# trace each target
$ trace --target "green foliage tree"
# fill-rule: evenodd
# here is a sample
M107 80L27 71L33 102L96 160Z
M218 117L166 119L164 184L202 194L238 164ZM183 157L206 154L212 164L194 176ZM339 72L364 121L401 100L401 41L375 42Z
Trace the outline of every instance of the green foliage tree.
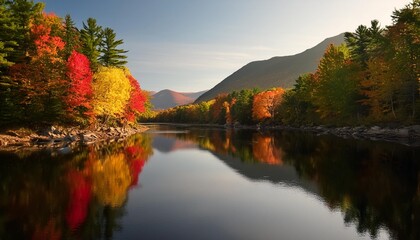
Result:
M98 59L100 55L100 53L99 49L102 38L102 27L98 25L97 24L96 19L92 18L87 19L87 24L83 23L83 29L80 30L82 44L82 48L81 50L84 55L87 56L91 64L92 69L94 69L94 70L98 68Z
M123 44L123 40L122 39L116 40L116 34L113 29L109 28L105 28L102 33L102 39L100 45L100 49L101 55L99 58L99 62L103 65L107 67L113 66L114 67L122 67L128 62L125 59L128 57L123 54L129 52L122 49L117 49L118 46Z
M12 21L10 11L8 11L6 7L5 0L1 0L0 3L0 76L2 76L5 69L13 64L8 57L13 51L14 49L13 47L17 46L17 44L14 40L13 42L8 35L9 32L12 28Z
M1 38L7 43L6 46L13 47L13 51L8 55L8 60L15 63L19 62L23 62L27 61L27 57L29 56L29 52L33 44L30 31L31 27L31 21L42 17L42 12L44 8L44 3L35 3L31 0L32 1L24 0L6 0L5 5L10 15L8 15L10 25L7 26L7 32L1 32L0 35L4 35Z
M64 21L64 27L65 31L63 36L63 40L66 44L64 50L65 58L71 57L70 56L74 50L78 50L79 49L81 44L80 39L80 33L76 27L70 15L66 15Z
M381 29L378 21L374 19L371 23L371 27L369 28L364 25L360 25L356 30L354 34L349 32L345 33L345 40L350 50L350 54L353 61L359 64L363 68L361 69L366 69L368 60L370 59L373 53L377 52L377 48L379 43L382 38L383 29Z
M355 106L357 95L357 83L352 75L353 72L351 63L349 60L349 55L348 48L344 45L337 47L330 45L327 49L322 59L321 59L315 76L318 82L318 85L314 94L316 106L321 118L332 118L344 120L345 119L352 116L355 111Z
M260 91L257 89L246 89L239 91L240 92L235 91L228 95L228 100L229 98L232 106L231 109L232 120L232 123L238 122L242 124L252 124L253 122L252 116L253 96Z
M316 81L314 74L305 74L300 76L299 76L293 89L291 89L285 92L282 103L277 107L277 121L282 123L289 124L310 124L319 123L319 119L318 114L316 111L316 107L314 104L315 90L318 84Z

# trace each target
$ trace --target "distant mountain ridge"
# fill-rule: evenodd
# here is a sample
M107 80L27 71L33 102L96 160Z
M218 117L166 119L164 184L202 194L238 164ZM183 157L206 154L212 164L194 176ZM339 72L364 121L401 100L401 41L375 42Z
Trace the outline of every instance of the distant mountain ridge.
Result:
M202 95L195 101L196 103L209 100L214 98L221 93L229 93L236 90L248 89L253 88L266 89L274 87L279 87L288 88L293 86L299 75L315 71L318 65L319 61L322 57L328 45L331 44L339 45L344 43L344 33L339 34L339 35L326 39L314 47L295 55L276 57L266 60L250 62L226 78L214 87Z
M206 92L207 91L193 92L189 92L185 93L173 91L168 89L167 89L160 91L152 95L151 102L153 105L155 110L159 110L166 109L177 106L182 105L193 103L199 96Z

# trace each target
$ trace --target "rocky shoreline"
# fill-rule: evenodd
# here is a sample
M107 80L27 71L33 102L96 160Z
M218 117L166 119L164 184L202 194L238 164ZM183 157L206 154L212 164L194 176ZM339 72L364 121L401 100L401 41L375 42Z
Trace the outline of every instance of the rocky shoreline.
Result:
M322 125L318 126L308 126L304 125L300 126L278 125L266 125L262 124L254 125L242 125L238 123L229 125L227 124L223 125L215 124L204 124L160 123L151 123L145 125L165 125L182 127L186 128L191 127L202 127L221 128L244 129L250 129L263 131L268 130L290 130L295 131L314 132L317 136L328 135L332 135L343 138L348 139L392 142L410 146L420 146L420 125L416 125L392 127L368 126L348 126L338 127Z
M316 133L317 136L326 135L334 135L343 138L349 138L357 140L362 139L360 140L382 141L393 142L410 146L420 146L420 125L410 125L412 126L407 126L395 128L372 126L371 127L363 126L349 127L351 126L340 127L318 126L302 126L298 127L284 126L262 126L256 127L259 129L279 129L307 131Z
M71 150L72 147L91 144L106 141L111 142L121 140L136 133L144 132L149 128L139 125L136 126L117 127L101 126L91 129L86 129L75 126L74 127L52 126L41 128L36 130L32 130L24 128L9 130L0 133L0 151L16 151L24 149L27 150L55 149L60 149L64 151Z

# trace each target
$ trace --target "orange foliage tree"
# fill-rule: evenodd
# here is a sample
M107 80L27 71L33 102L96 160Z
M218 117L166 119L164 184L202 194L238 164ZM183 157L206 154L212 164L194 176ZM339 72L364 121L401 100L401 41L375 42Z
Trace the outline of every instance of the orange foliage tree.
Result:
M214 102L210 107L209 112L209 117L211 122L214 123L222 124L226 123L226 110L224 106L224 104L227 100L227 94L222 94L217 96Z
M60 27L55 23L59 22L59 18L53 15L45 15L44 13L40 21L31 25L31 35L35 47L28 57L28 62L17 64L11 67L10 71L12 79L18 84L22 103L25 109L26 119L39 120L58 120L64 113L64 98L66 94L67 84L65 74L65 63L60 57L65 44L58 35L58 31L51 31Z
M259 93L254 96L252 111L253 119L258 122L262 122L268 119L273 118L275 114L275 110L282 100L282 97L285 91L281 88L277 88L275 89L266 91Z

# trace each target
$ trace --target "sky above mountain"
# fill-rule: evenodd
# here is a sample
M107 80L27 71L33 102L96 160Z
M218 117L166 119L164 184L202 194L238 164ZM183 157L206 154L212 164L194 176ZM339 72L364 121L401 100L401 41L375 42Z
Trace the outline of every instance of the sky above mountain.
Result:
M70 13L79 29L89 16L97 19L98 24L105 27L111 27L124 42L123 48L128 50L128 66L133 74L139 81L143 89L158 91L166 88L184 92L210 89L226 77L250 61L266 59L271 57L295 54L314 46L326 38L347 31L354 31L359 24L370 25L371 20L378 19L383 27L390 24L392 12L408 4L410 0L320 0L316 1L294 0L170 0L46 0L46 12L53 12L62 17Z

